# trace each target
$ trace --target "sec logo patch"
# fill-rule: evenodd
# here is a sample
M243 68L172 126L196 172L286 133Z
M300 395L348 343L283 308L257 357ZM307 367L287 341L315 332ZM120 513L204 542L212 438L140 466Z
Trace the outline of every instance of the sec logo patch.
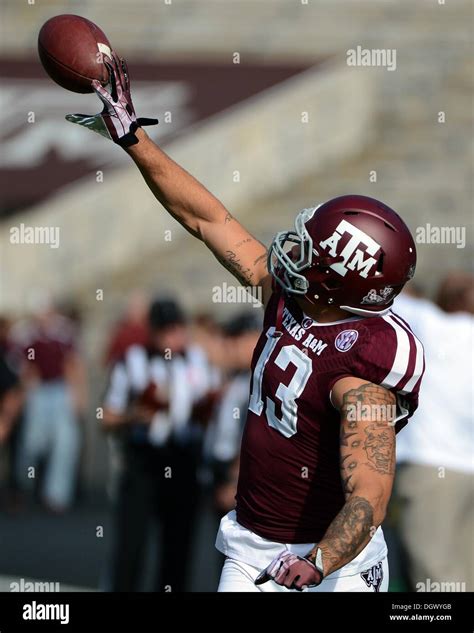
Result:
M344 330L338 334L335 340L335 346L338 351L343 352L347 352L354 345L358 338L358 330Z

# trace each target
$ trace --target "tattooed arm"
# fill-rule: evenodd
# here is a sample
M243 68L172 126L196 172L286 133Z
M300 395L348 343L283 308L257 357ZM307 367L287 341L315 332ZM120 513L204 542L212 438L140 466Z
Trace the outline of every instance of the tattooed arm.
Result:
M265 247L248 232L204 186L169 157L139 128L136 133L139 142L126 149L136 164L153 194L169 213L193 235L205 243L224 266L244 285L262 287L263 303L268 299L271 293L271 278L267 269Z
M383 520L391 493L395 469L395 437L394 420L396 416L396 397L383 387L355 378L344 378L337 382L332 393L333 404L340 410L341 418L340 449L340 468L346 503L330 525L322 539L306 557L323 567L325 576L342 567L356 557L367 544Z

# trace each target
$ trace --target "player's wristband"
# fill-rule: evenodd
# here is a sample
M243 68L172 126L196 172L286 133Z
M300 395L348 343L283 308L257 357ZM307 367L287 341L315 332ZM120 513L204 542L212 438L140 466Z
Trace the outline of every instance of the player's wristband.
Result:
M318 547L316 551L316 555L314 561L309 558L308 556L306 557L315 567L319 573L321 577L320 582L322 581L324 577L323 556L322 550Z

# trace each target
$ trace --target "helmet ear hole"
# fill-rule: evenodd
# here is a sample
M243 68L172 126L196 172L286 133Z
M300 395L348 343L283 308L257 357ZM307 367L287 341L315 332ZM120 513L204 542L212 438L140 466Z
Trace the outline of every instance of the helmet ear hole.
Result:
M383 251L380 255L377 265L376 274L381 274L383 271L384 258L384 254Z

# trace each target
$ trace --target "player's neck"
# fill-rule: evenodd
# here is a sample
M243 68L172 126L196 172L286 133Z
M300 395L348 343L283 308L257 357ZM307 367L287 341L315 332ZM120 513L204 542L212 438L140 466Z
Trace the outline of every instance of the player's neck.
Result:
M317 322L321 323L325 323L343 320L352 317L352 314L338 307L326 305L320 305L316 303L312 303L301 297L295 297L298 304L303 311L307 315Z

